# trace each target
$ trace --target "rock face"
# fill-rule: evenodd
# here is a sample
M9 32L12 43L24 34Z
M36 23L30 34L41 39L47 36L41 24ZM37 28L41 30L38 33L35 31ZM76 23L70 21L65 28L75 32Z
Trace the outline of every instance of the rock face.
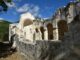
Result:
M73 53L73 50L70 48L71 46L70 47L68 45L66 46L64 43L61 43L61 42L55 42L53 41L51 42L51 41L36 41L36 44L32 44L32 43L25 43L25 42L17 41L17 48L18 48L18 50L21 53L21 55L23 55L25 57L25 60L60 60L60 59L68 60L69 57L71 60L79 60L79 56L76 55L75 53ZM72 56L70 57L70 56ZM75 57L73 58L73 57ZM74 59L74 58L76 58ZM74 54L74 55L73 54Z
M36 43L35 44L27 43L27 44L24 42L17 41L18 43L17 47L18 45L18 50L25 56L26 60L50 60L54 58L59 51L58 52L58 48L60 47L60 42L56 42L46 41L36 41ZM56 50L56 51L55 52L55 50Z

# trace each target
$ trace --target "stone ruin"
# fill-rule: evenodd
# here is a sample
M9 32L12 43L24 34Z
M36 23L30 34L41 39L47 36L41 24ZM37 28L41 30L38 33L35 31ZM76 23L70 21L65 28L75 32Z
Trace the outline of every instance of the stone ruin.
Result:
M26 60L80 60L80 6L78 6L79 2L70 2L66 7L60 8L58 9L52 18L53 19L41 20L36 19L29 13L21 15L21 19L19 23L17 24L15 32L16 36L14 37L16 42L17 49L25 59ZM27 16L29 17L26 17Z

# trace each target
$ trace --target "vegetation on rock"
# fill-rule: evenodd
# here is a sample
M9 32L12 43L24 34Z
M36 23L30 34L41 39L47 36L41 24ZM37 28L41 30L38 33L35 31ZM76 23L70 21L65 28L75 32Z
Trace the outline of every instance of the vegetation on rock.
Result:
M0 41L4 41L8 40L9 32L9 26L10 22L2 20L0 20Z

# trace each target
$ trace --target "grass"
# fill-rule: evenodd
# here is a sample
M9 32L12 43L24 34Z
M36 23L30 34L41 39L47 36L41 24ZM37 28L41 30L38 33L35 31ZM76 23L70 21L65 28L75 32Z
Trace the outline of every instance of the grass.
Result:
M9 28L9 26L10 22L3 20L1 21L0 22L0 40L1 42L7 40L8 40Z

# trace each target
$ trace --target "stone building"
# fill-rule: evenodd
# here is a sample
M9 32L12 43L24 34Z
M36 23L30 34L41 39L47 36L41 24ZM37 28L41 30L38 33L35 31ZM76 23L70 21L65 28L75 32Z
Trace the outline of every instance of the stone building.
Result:
M76 2L72 2L68 3L68 5L58 9L52 17L51 19L47 19L45 20L41 19L41 20L35 18L32 14L28 13L25 13L21 15L19 23L17 25L16 30L16 34L17 34L19 38L23 38L27 41L31 41L32 42L36 40L47 40L48 41L49 40L54 41L63 40L64 35L68 32L69 28L68 24L72 22L75 17L80 14L80 6L79 5L80 3Z
M40 19L36 19L32 14L28 13L26 13L22 14L19 22L15 28L16 29L16 34L18 38L17 40L16 38L18 52L19 50L22 56L23 55L25 59L26 60L80 60L80 3L78 2L71 2L69 3L68 4L68 5L58 9L52 17L51 19L44 19L46 20ZM10 30L14 32L15 32L15 30Z

